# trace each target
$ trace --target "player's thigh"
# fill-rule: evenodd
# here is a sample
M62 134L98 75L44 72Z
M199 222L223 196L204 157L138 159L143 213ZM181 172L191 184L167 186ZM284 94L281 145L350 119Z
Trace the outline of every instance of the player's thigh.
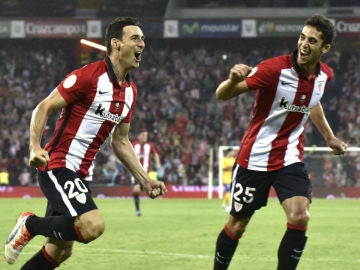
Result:
M268 197L271 185L271 180L267 172L249 170L236 165L233 171L233 181L231 187L231 209L230 214L236 218L239 219L251 216L254 212L267 204Z
M286 199L282 202L282 206L286 214L288 222L292 224L295 224L301 226L307 225L309 218L309 210L310 202L308 198L303 196L293 196L293 197Z
M65 168L61 168L39 173L39 184L48 201L46 215L49 216L61 215L75 217L82 215L84 213L97 209L97 207L92 197L88 182L81 180L75 172Z
M307 172L305 168L303 163L299 162L285 167L275 172L273 178L273 186L281 203L285 200L293 197L298 196L307 198L307 200L311 202L312 196L312 185Z

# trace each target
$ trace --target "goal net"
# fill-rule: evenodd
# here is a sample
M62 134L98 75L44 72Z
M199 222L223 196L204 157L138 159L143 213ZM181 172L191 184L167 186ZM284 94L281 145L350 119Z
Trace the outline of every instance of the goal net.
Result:
M310 147L304 147L304 162L310 178L314 187L319 195L335 193L341 195L342 188L356 187L360 187L360 147L348 147L346 155L335 156L329 147L322 147L312 146ZM214 154L213 163L210 168L216 168L209 178L208 197L212 198L213 191L220 200L223 196L223 182L224 184L222 162L225 155L231 148L236 154L239 148L238 146L228 146L224 145L219 147L217 152ZM315 197L318 194L314 194Z

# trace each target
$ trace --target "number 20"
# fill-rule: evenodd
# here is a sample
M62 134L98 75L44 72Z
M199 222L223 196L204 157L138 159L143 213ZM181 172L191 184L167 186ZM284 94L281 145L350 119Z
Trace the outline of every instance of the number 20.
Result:
M235 200L236 201L240 202L242 201L246 203L251 203L254 199L254 194L253 194L256 190L256 188L248 187L245 188L245 193L243 187L240 183L236 183L235 185L235 189L238 189L234 194L233 196ZM241 196L242 195L244 196Z
M85 193L89 191L88 190L86 186L84 184L81 179L77 178L73 180L75 181L67 181L64 185L64 190L69 189L68 194L68 198L71 199L75 197L81 193ZM76 191L77 190L79 191Z

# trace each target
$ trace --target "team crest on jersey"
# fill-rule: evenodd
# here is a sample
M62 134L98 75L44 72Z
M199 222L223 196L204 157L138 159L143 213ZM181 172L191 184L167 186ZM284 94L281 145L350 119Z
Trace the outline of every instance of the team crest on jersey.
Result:
M306 95L304 93L302 96L301 94L300 101L302 103L304 103L306 99Z
M241 211L243 207L243 204L236 202L234 202L234 207L236 211L237 212Z
M69 88L73 86L76 82L77 80L77 76L74 74L71 75L64 80L63 87L65 88Z
M77 201L83 204L87 203L86 202L86 195L83 193L81 193L76 196L75 197Z

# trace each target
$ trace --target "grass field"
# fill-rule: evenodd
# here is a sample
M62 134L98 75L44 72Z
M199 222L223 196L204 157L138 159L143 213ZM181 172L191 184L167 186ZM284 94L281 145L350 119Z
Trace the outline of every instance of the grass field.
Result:
M217 200L197 199L159 199L155 200L145 199L141 201L143 216L135 217L132 199L98 199L97 203L103 214L106 221L106 231L99 239L87 245L75 244L73 256L60 267L60 269L77 270L87 269L106 270L199 270L212 269L212 265L215 241L227 218L227 214L220 206L221 202ZM360 270L360 200L334 200L314 199L311 208L311 218L308 234L308 243L298 269L303 270ZM285 229L285 218L282 210L277 200L271 199L267 207L259 211L255 215L239 245L229 270L269 270L276 269L276 256L278 244ZM0 199L2 217L0 223L0 237L4 243L19 213L24 210L29 210L42 215L45 201L41 199ZM32 240L24 250L15 264L9 267L4 260L0 260L0 270L20 269L21 265L40 248L44 241L43 237L38 236Z

